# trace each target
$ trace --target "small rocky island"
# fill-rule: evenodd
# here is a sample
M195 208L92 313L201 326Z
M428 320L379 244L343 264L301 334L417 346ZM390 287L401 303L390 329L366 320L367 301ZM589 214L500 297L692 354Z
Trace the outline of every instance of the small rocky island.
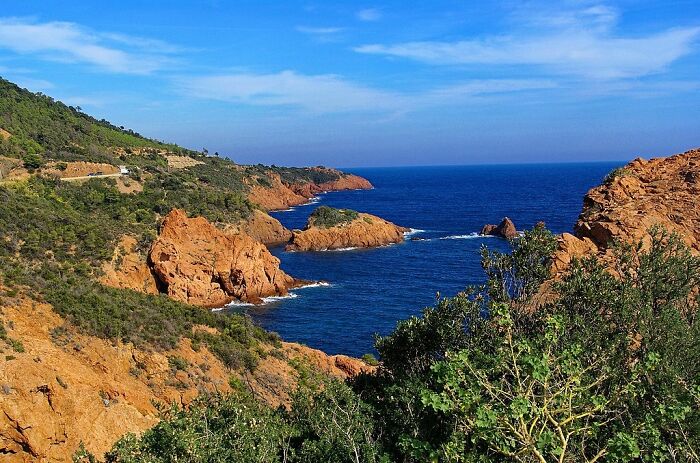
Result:
M479 234L486 236L486 235L495 236L507 239L514 239L518 234L517 230L514 224L510 218L504 217L499 225L489 224L483 226Z
M291 240L286 249L290 251L321 251L351 248L370 248L403 242L405 233L411 229L399 226L376 216L347 209L338 209L320 205L310 216L304 230L295 230Z

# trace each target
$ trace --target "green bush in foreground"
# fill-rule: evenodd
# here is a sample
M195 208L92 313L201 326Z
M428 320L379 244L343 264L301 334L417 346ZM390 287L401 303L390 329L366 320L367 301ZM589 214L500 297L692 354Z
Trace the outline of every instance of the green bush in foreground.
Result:
M313 226L324 228L329 228L351 222L359 217L359 215L357 211L346 209L338 209L325 206L320 206L313 211L309 218L309 224Z

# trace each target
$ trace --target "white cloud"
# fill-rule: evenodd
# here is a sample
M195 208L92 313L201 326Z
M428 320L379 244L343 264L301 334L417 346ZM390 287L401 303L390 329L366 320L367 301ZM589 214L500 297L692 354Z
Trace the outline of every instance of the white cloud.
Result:
M196 97L260 106L286 106L295 107L318 113L339 112L374 109L379 110L395 110L404 103L402 96L393 93L374 89L341 78L335 75L303 75L289 70L274 74L253 74L245 73L198 77L181 81L182 87L187 94Z
M551 88L555 85L551 81L535 80L478 80L465 82L414 93L403 93L374 88L353 82L336 75L303 75L290 70L273 74L258 74L244 73L197 77L180 80L181 90L189 96L249 105L288 107L314 113L367 112L401 113L435 105L467 104L476 97Z
M456 41L421 41L401 43L392 45L376 44L365 45L355 48L356 52L401 57L437 65L512 65L539 66L549 72L597 79L612 79L636 77L661 72L678 59L691 52L694 44L700 35L700 27L688 27L674 28L643 36L626 37L613 34L613 28L618 18L617 10L601 5L594 5L582 9L522 14L515 16L526 28L509 35L492 36Z
M339 27L317 27L297 26L295 29L299 32L311 35L321 35L319 36L338 34L346 29Z
M118 73L141 74L149 74L164 67L173 61L167 54L174 52L174 48L167 50L164 42L143 39L116 34L98 34L87 30L73 23L65 22L52 22L40 23L14 18L0 19L0 48L5 48L19 54L35 54L43 59L88 64L105 71ZM124 44L130 46L132 50L123 49ZM154 50L148 48L157 45Z
M381 11L375 8L366 8L368 9L363 9L357 12L356 16L359 20L368 22L381 20L382 16Z

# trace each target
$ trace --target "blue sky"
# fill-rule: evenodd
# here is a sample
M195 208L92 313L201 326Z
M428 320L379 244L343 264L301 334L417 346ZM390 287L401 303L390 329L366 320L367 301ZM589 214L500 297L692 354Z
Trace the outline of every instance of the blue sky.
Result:
M240 163L353 166L614 160L670 154L700 145L700 4L697 0L592 2L581 0L566 2L379 1L375 2L122 0L118 2L97 1L11 0L4 2L0 19L0 75L32 90L43 92L148 136L228 155Z

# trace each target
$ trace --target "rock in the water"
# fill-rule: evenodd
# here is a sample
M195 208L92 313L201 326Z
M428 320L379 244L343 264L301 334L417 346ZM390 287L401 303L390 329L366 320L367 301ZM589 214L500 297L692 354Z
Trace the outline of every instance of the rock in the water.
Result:
M405 238L404 234L410 230L373 215L351 211L356 215L352 220L332 226L326 227L315 224L312 215L304 230L295 230L291 241L286 250L292 251L320 251L349 248L368 248L403 242Z
M168 214L162 224L159 236L152 246L149 257L154 271L164 292L174 299L200 306L221 306L234 300L259 303L263 297L275 295L286 295L289 288L296 286L298 282L279 268L280 260L270 254L264 245L244 234L226 234L215 227L203 217L188 218L184 211L175 209Z
M514 239L518 234L516 228L512 220L505 216L499 225L488 224L483 227L480 233L482 235L488 235L497 236L508 239Z

